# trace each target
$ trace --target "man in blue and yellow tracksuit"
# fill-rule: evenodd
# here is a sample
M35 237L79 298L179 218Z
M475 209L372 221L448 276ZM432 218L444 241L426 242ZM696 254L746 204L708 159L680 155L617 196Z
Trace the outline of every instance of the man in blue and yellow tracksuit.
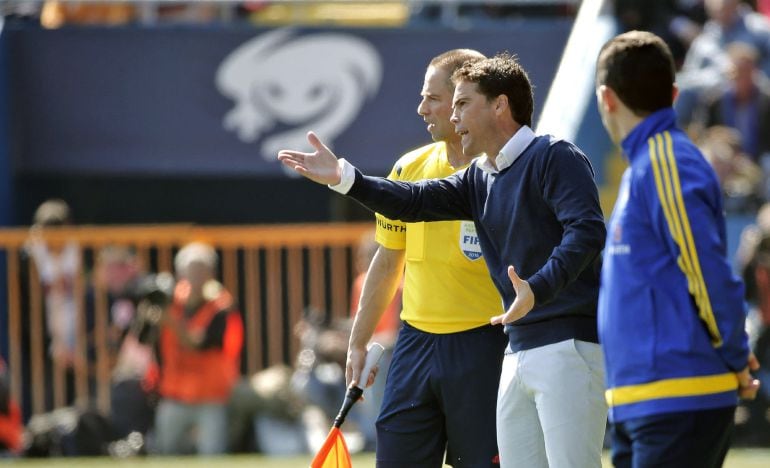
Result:
M673 60L665 43L652 33L634 31L614 38L601 49L597 66L597 99L604 124L613 140L620 143L630 165L623 176L617 201L607 229L598 314L600 339L605 354L607 390L613 441L613 463L619 467L720 467L727 452L738 395L752 398L758 385L750 376L742 283L733 275L726 257L725 225L720 184L711 167L684 132L675 127L676 116L671 106L676 93Z

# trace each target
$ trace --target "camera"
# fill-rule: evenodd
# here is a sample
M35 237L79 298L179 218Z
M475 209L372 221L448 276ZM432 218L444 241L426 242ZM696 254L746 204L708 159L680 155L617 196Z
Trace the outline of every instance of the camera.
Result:
M175 282L173 276L167 272L153 275L148 275L139 282L136 289L137 305L136 315L130 329L140 343L154 345L158 340L161 320L172 300Z

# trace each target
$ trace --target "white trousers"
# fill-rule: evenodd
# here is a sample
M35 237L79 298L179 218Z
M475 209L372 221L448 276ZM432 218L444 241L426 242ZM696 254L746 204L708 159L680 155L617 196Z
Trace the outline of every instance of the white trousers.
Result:
M500 453L501 468L584 468L601 467L601 456L608 409L604 397L604 368L602 351L598 344L571 339L566 341L505 355L503 363L497 401L497 440Z

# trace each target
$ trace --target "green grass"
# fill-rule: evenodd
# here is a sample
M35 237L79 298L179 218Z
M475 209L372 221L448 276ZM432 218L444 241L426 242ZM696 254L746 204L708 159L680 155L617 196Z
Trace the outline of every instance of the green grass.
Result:
M58 467L88 468L107 467L114 468L129 467L152 468L256 468L297 468L308 467L311 456L287 457L266 457L255 455L239 455L233 456L205 458L195 457L152 457L128 459L94 458L25 459L11 461L14 466L29 468ZM724 468L767 468L770 464L770 449L734 449L729 452ZM357 468L367 468L374 467L374 455L368 453L353 456L353 466ZM612 466L606 453L603 462L603 466L608 467ZM1 467L5 460L0 460Z

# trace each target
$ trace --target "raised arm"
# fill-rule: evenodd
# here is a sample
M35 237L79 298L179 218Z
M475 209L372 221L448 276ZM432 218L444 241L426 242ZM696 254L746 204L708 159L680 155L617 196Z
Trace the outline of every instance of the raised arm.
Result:
M308 141L317 151L310 153L288 150L279 151L278 159L287 167L307 178L321 184L327 184L335 191L351 197L369 209L382 214L389 218L410 222L473 219L469 195L471 191L467 177L467 170L443 179L436 179L412 183L393 181L385 178L365 176L344 160L339 160L320 140L313 132L308 132Z

